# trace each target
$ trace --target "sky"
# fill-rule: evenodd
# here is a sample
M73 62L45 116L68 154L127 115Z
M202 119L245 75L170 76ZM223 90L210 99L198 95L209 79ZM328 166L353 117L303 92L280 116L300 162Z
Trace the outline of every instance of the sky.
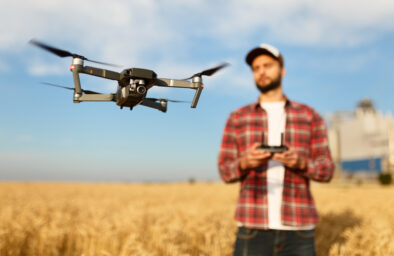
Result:
M259 97L249 68L243 59L249 50L263 43L269 43L278 48L284 57L287 73L283 81L284 91L289 98L309 105L325 116L338 111L352 111L360 100L370 97L378 109L386 115L394 112L392 101L394 90L394 2L390 0L320 0L228 0L224 1L192 0L188 1L172 0L157 1L153 0L89 0L81 1L67 0L0 0L0 181L88 181L111 182L154 182L182 181L192 179L207 181L219 180L217 168L217 156L226 119L233 110L255 101ZM83 55L91 59L122 65L122 68L105 68L119 72L126 68L136 67L154 70L161 77L180 79L227 61L231 66L204 80L205 87L196 110L188 104L169 103L167 114L140 105L131 110L121 109L112 102L87 102L73 104L72 91L46 86L42 82L73 86L72 75L69 70L71 59L58 57L29 44L29 40L34 38L62 49ZM152 97L191 101L195 91L188 89L154 87L148 91L148 97ZM114 92L117 84L113 81L81 75L82 88L107 93Z

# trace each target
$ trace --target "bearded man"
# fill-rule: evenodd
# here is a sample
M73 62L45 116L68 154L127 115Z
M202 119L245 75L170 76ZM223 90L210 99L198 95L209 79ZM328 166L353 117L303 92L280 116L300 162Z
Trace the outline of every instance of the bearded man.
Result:
M249 51L246 57L246 62L251 68L256 86L260 93L258 101L233 111L228 118L224 131L218 159L219 174L225 183L240 182L240 193L236 208L235 218L238 224L237 234L234 249L234 255L315 255L314 239L315 235L315 227L318 221L317 211L310 189L310 181L329 182L333 176L334 166L329 150L326 126L320 115L311 107L291 100L283 93L282 80L286 72L282 55L273 45L263 44ZM289 149L282 152L273 153L260 145L278 146L283 144Z

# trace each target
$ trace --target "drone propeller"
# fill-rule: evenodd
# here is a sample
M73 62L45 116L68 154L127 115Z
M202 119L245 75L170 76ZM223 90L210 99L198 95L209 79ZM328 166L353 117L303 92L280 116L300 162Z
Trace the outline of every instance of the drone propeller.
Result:
M166 99L150 98L144 98L147 100L153 101L158 102L156 101L163 102L167 102L182 103L191 103L187 101L173 100Z
M59 85L51 83L45 82L40 82L43 84L56 87L62 88L75 91L75 88ZM94 91L93 91L81 89L83 90L81 91L87 94L102 94Z
M197 73L190 77L183 80L188 80L194 77L199 76L197 77L206 76L210 76L214 74L221 69L225 68L225 67L229 66L229 63L224 63L220 65L213 68L208 69L203 71L199 73Z
M29 43L48 51L60 57L74 57L80 58L87 61L100 64L105 65L116 67L122 67L118 65L101 62L99 61L91 60L83 56L73 53L60 49L53 47L43 43L33 39L29 41Z

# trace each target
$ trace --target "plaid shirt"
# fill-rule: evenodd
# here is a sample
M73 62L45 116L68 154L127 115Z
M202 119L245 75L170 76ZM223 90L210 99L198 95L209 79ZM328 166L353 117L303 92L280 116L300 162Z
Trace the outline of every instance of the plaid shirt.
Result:
M314 225L319 221L313 198L310 191L309 184L310 179L321 182L329 182L333 176L334 167L328 146L328 141L326 127L324 121L316 111L305 105L292 101L287 100L285 105L286 119L286 125L284 137L284 144L292 148L307 159L307 170L301 170L285 168L281 214L282 224L290 226L299 227ZM266 111L256 102L247 106L238 109L230 114L225 127L218 159L219 172L222 179L227 183L241 181L240 193L236 208L235 219L246 227L264 229L268 228L267 171L267 164L257 168L241 171L239 165L240 158L253 143L261 142L262 133L267 133L268 128ZM266 145L268 136L264 136Z

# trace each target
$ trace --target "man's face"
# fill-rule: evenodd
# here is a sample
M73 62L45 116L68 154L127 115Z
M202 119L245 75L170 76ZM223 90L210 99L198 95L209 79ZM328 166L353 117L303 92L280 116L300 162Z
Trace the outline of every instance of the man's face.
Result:
M281 67L278 61L272 57L268 55L261 55L256 57L253 61L251 65L252 70L256 85L260 92L265 93L271 90L278 88L281 84L281 79L285 74L285 68Z

